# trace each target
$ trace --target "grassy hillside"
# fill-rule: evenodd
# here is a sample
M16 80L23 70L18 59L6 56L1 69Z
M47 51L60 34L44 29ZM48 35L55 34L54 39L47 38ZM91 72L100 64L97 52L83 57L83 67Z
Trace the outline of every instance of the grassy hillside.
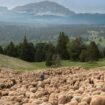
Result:
M66 60L68 61L62 61L62 66L66 66L64 67L69 66L81 66L87 69L96 68L100 67L105 68L105 59L101 59L101 60L93 62L86 62L82 63L84 62L78 62L70 61Z
M7 68L19 70L30 70L35 69L35 66L32 64L21 60L16 58L10 57L3 55L0 54L0 67L3 68Z
M39 62L41 63L36 62L30 63L16 58L10 57L3 55L0 54L0 68L8 68L16 70L24 71L25 70L31 71L31 70L46 69L47 67L45 66L45 62ZM101 59L100 61L94 62L88 62L84 63L78 62L68 61L70 60L62 61L61 63L61 67L66 67L71 66L69 67L74 66L81 66L87 69L100 67L105 68L105 59Z

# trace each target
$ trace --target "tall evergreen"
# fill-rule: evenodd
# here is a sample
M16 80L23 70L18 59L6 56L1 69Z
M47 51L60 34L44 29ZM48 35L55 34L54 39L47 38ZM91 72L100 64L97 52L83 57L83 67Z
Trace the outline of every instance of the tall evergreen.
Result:
M93 41L88 45L84 44L81 38L79 37L71 41L70 42L68 36L67 36L62 32L61 32L58 38L57 45L55 46L51 43L37 43L34 47L34 44L33 43L29 43L26 36L24 38L23 42L16 45L12 42L11 42L3 49L0 45L0 52L1 54L5 54L14 57L18 57L23 60L32 62L34 61L39 62L46 61L46 65L49 66L58 65L60 64L60 60L63 59L65 60L70 58L71 60L76 61L80 61L84 62L89 61L95 61L102 57L105 57L105 48L98 45L98 47L94 41Z
M46 66L59 66L61 64L61 60L59 54L54 53L56 54L50 53L49 53L46 60Z
M92 41L89 46L88 49L88 59L92 61L97 60L99 59L100 53L98 48L95 42L93 41Z
M55 46L51 43L48 43L48 45L46 53L46 59L48 55L48 54L52 54L52 55L56 53L57 53L56 50Z
M13 42L11 41L7 47L5 49L5 54L13 57L17 57L17 49Z
M48 50L48 44L46 43L37 43L35 49L35 61L39 62L47 60L46 59L46 54Z
M32 62L30 61L34 61L35 51L34 45L32 43L28 43L28 41L25 35L22 45L21 43L20 45L19 49L20 47L20 52L19 57L24 60Z
M34 43L29 43L28 46L28 57L27 57L29 62L30 60L31 62L35 61L35 48L33 44Z
M56 66L60 66L61 64L61 59L59 55L60 54L54 54L52 57L52 65Z
M69 55L67 49L67 45L69 41L69 37L64 34L64 32L61 32L58 38L57 45L57 50L58 54L62 57L60 58L67 60L65 59L69 59Z
M52 66L53 62L52 63L52 58L53 54L52 53L48 53L47 55L46 62L46 66Z
M47 51L46 56L46 66L52 66L53 64L53 60L52 62L53 58L53 55L56 53L54 45L51 43L50 44L49 42Z
M80 61L83 62L89 61L88 57L88 53L87 49L83 49L85 50L82 50L79 56Z
M4 48L3 50L2 46L0 46L0 54L4 54Z
M79 57L81 52L84 48L84 45L80 37L79 37L74 40L70 42L69 42L68 46L68 50L69 54L71 60L76 60L74 61L79 60Z

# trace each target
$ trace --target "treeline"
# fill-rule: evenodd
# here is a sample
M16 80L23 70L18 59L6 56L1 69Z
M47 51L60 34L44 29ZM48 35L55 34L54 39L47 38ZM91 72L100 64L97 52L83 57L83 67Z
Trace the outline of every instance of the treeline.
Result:
M46 65L49 66L56 65L60 65L61 58L63 60L69 60L85 62L91 61L95 61L105 57L105 50L104 48L100 50L94 41L90 42L90 44L85 44L80 37L75 38L74 40L70 40L69 37L62 32L61 32L58 38L57 43L56 45L50 42L48 43L38 43L35 45L27 40L26 36L25 36L23 41L17 45L16 45L12 42L11 42L4 48L3 49L0 45L0 53L3 54L10 56L19 58L26 61L33 62L39 62L46 61Z

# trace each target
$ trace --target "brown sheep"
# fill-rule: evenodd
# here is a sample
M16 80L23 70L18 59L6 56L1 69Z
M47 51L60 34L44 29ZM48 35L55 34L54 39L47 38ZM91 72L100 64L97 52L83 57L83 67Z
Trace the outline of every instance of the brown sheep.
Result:
M105 105L105 96L94 96L92 99L91 103L89 104L92 105Z

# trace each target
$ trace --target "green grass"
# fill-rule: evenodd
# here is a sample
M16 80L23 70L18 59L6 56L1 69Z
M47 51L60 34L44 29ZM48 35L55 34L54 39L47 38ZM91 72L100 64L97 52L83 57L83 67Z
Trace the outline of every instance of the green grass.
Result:
M82 63L84 62L78 62L70 61L66 60L68 61L62 61L62 66L66 67L67 66L79 66L83 67L87 69L93 68L104 67L105 65L105 59L103 59L98 61L92 62L86 62Z
M0 68L9 68L14 70L25 71L39 70L43 69L47 69L48 67L45 66L45 62L39 62L41 63L36 62L30 63L16 58L10 57L3 55L0 54ZM79 66L83 67L87 69L100 67L105 68L105 59L102 59L96 62L86 62L84 63L80 62L76 62L68 60L67 60L61 62L61 66L59 67L68 67L75 66Z
M16 70L32 70L36 68L35 65L32 64L21 60L16 58L10 57L3 55L0 54L0 67L3 68L8 68Z

